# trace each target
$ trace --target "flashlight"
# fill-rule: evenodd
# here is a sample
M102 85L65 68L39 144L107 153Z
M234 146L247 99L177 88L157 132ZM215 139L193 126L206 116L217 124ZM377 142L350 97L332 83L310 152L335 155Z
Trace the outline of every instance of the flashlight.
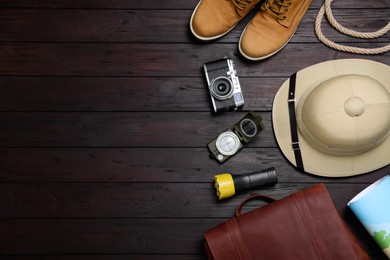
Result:
M215 186L217 195L220 200L233 196L236 192L251 188L258 186L268 185L272 185L276 184L278 180L276 172L274 167L272 167L267 169L233 176L233 175L228 173L224 173L214 176Z

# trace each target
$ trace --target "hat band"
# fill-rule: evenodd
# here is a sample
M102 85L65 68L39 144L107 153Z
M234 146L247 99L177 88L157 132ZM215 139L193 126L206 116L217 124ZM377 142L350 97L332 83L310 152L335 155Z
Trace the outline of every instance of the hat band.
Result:
M302 158L297 130L296 116L295 107L295 98L296 78L296 74L298 73L294 73L290 78L289 83L288 105L289 113L290 127L291 139L292 143L291 143L293 151L295 156L296 166L299 170L304 171L303 163Z

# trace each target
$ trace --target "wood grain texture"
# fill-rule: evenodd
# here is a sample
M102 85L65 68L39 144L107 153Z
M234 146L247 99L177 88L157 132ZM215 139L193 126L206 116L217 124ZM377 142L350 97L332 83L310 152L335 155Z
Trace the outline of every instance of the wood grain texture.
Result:
M175 250L177 256L197 255L198 259L205 259L203 248L203 239L199 239L205 231L221 223L224 219L213 218L201 219L182 219L160 218L128 219L86 219L21 219L3 220L0 224L0 229L3 235L0 240L2 246L1 251L5 256L18 254L31 255L41 254L45 255L82 255L86 254L107 255L113 254L126 255L142 255L146 258L150 255L159 255L163 256L170 255L171 250ZM359 226L354 225L352 221L349 225L353 233L362 232L361 242L367 241L364 246L373 259L385 259L380 251L370 239L369 235ZM33 235L39 233L39 237ZM20 244L24 245L21 249Z
M325 61L335 59L350 58L351 54L337 52L319 43L291 43L273 57L262 62L254 64L237 59L238 53L236 44L222 44L223 48L217 44L204 45L200 44L165 44L149 43L145 44L135 43L121 43L117 44L101 43L88 44L84 43L3 43L0 47L0 67L2 75L17 76L130 76L154 76L200 77L203 73L201 69L204 63L225 56L234 57L241 76L247 77L252 76L288 77L297 71L314 64ZM382 55L374 55L369 58L373 60L385 63L389 58L390 54L386 53ZM369 43L355 43L359 47L370 47ZM355 58L365 58L365 55L354 55Z
M54 12L48 9L1 9L0 14L0 26L4 28L0 33L0 37L10 41L47 42L98 42L127 43L131 42L152 43L179 43L188 42L192 37L189 32L189 22L193 10L132 10L60 9ZM355 30L374 31L386 25L388 17L388 9L350 9L335 9L334 15L338 22L344 26ZM305 18L301 23L290 42L295 43L318 43L314 30L314 22L319 9L311 9L305 14ZM252 12L249 16L245 17L230 33L215 42L222 43L237 43L242 31L248 22L256 13ZM323 33L333 40L339 42L350 42L350 37L345 36L332 28L327 21L323 21L322 27ZM373 41L387 43L390 36L386 35ZM363 39L359 42L372 42L372 40ZM363 21L360 16L372 18Z
M199 1L197 0L190 0L186 1L176 0L169 1L151 0L142 1L141 3L135 1L121 0L113 0L109 1L101 0L84 0L80 1L76 0L61 1L39 0L32 1L24 0L16 0L12 1L4 1L0 2L0 7L27 8L71 8L84 9L82 8L111 9L180 9L193 9ZM333 6L336 8L389 8L390 6L389 2L385 0L370 1L360 0L347 0L343 1L334 1ZM313 0L311 8L317 8L323 4L323 0Z
M319 43L314 32L314 20L323 0L314 0L290 43L276 55L259 63L251 63L243 60L238 53L237 44L242 30L255 12L246 17L225 37L209 43L198 42L189 33L188 22L198 0L145 1L111 0L3 1L0 6L0 259L137 259L179 259L190 260L206 258L203 246L203 233L233 216L236 205L250 193L259 192L280 199L294 192L320 182L325 183L340 214L372 259L387 259L346 205L351 198L374 181L389 174L390 166L360 176L332 179L299 172L285 158L277 146L272 129L272 104L274 96L282 84L291 74L308 66L331 59L362 58L390 64L390 54L367 56L337 52ZM213 114L208 91L202 69L203 63L229 55L236 65L246 102L242 112ZM222 165L209 156L207 144L221 132L232 126L251 109L263 117L265 130L238 154ZM388 22L389 1L344 0L332 3L334 14L342 25L358 30L374 31ZM213 175L225 172L238 174L264 169L275 166L279 181L275 186L256 188L223 201L217 201L213 184ZM390 35L372 40L360 40L340 35L324 23L322 27L325 34L335 41L362 47L382 46L388 42ZM252 210L265 204L255 201L248 204L245 210Z
M150 182L147 186L143 183L29 183L0 184L0 196L8 203L0 204L0 218L128 218L230 218L239 202L245 198L247 194L238 194L232 198L224 201L218 201L210 176L208 183L154 183ZM313 183L286 183L280 182L274 186L251 190L252 193L258 192L279 199L283 198L297 190L303 189L313 186ZM326 184L329 192L336 198L335 204L340 213L344 213L347 202L353 198L346 194L344 184L330 182ZM357 193L366 187L366 184L356 184L348 188L349 193ZM265 203L258 202L248 204L245 209L252 209Z
M0 111L8 112L21 111L47 112L52 111L61 112L78 111L82 112L91 111L112 112L131 111L152 112L156 110L170 112L191 112L195 111L204 112L209 112L211 108L211 101L205 78L201 76L197 77L84 77L30 77L0 76ZM253 77L242 77L240 81L245 99L244 111L252 110L267 111L271 110L273 98L279 87L287 79L283 78Z
M2 146L13 147L200 147L204 147L220 133L233 126L247 113L238 112L231 115L211 116L210 112L179 112L175 113L161 112L150 113L134 112L125 112L111 113L107 112L83 113L52 113L48 112L42 113L20 113L0 113L0 142ZM276 147L272 131L269 112L262 115L265 128L249 146Z
M222 165L210 157L206 146L198 148L109 148L0 148L0 163L2 167L0 174L0 181L6 183L137 183L211 183L215 174L226 172L237 175L242 173L274 167L278 174L279 182L285 183L294 182L302 183L331 182L337 181L333 179L320 177L308 174L303 174L292 167L283 156L278 148L245 148L238 154ZM339 178L336 183L357 183L368 184L374 179L378 179L388 173L388 168L382 168L372 173L348 178ZM24 163L20 163L22 157Z

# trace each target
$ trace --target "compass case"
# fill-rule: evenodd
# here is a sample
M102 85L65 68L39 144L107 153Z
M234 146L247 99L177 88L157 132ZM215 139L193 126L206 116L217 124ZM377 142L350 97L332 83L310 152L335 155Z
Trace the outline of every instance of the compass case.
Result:
M244 145L250 142L260 132L264 129L261 116L257 115L253 112L248 112L240 121L236 123L232 129L228 129L220 134L220 135L207 144L212 156L219 162L222 163L224 162L236 154L242 149Z

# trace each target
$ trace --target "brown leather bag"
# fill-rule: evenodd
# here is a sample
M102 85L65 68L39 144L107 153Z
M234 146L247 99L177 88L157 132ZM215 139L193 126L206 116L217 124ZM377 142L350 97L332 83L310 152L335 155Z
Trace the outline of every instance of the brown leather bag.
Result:
M280 200L258 194L251 195L238 206L235 217L205 232L205 241L206 251L209 259L243 259L247 260L252 259L273 260L284 259L321 259L338 260L369 259L367 253L363 250L354 236L341 218L324 184L318 184L312 187L297 192ZM254 198L259 198L271 203L265 206L243 214L241 210L244 204L249 200Z

